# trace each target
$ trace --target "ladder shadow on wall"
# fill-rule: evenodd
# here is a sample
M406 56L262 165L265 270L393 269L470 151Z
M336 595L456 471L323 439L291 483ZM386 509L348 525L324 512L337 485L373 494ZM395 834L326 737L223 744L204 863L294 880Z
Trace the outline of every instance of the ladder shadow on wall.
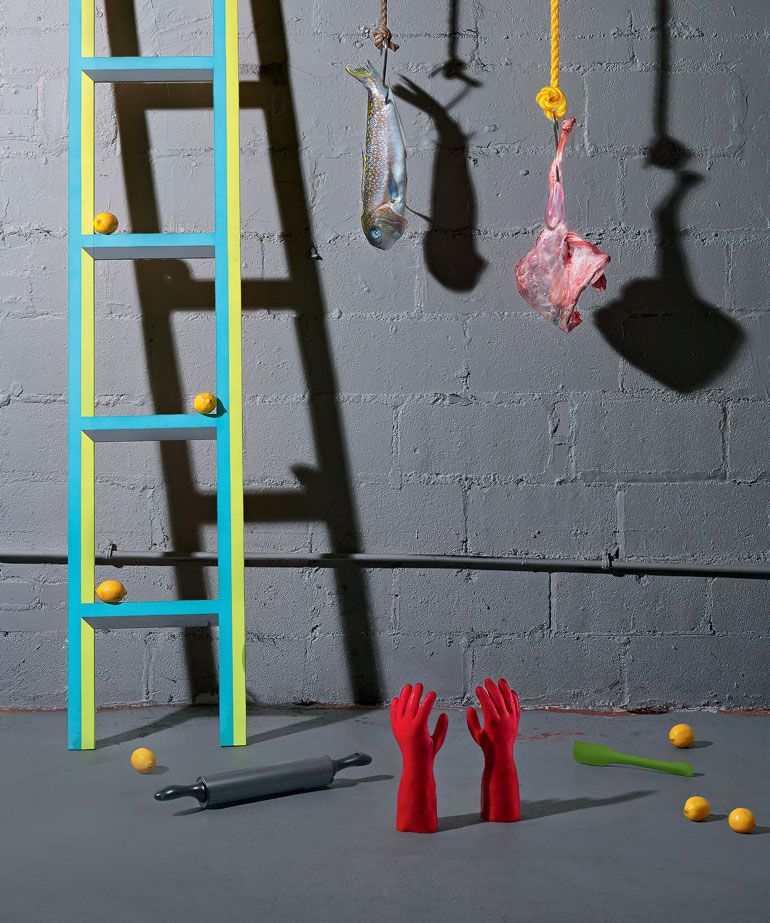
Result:
M250 0L261 72L257 80L241 82L241 108L261 108L265 119L270 146L269 155L278 209L285 232L281 237L287 269L285 279L243 279L243 310L291 310L305 381L317 466L294 469L299 488L245 492L245 524L320 522L326 526L331 553L343 554L361 551L361 541L337 397L337 381L325 318L326 308L316 261L311 258L310 218L300 162L297 123L288 73L288 56L281 0ZM142 260L133 262L141 312L142 330L154 412L179 411L186 401L171 323L173 311L214 311L214 281L193 279L186 262ZM188 84L146 85L115 84L115 106L128 205L129 227L148 233L161 231L158 197L150 163L150 144L147 111L158 109L199 109L212 107L212 86ZM334 569L340 624L352 695L357 704L381 703L384 692L372 628L366 575L356 566L342 563ZM169 441L159 443L162 475L168 499L170 539L174 551L197 550L205 527L216 522L216 495L197 489L189 443ZM191 698L204 700L218 687L211 629L185 629L184 653ZM104 0L110 55L133 56L140 54L135 4L119 0ZM175 566L176 589L188 598L208 597L206 576L202 568L189 564ZM248 658L249 604L247 598L247 688L249 663ZM245 456L250 452L249 432L244 433ZM244 174L242 184L259 181ZM249 369L244 365L244 380L248 381ZM153 363L153 356L162 356L164 361Z

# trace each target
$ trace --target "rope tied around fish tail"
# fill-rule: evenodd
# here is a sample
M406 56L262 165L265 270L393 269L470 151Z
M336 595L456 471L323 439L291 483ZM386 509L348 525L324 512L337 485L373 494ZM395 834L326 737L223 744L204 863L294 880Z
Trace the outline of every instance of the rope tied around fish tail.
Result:
M567 98L559 86L560 54L560 15L559 0L550 0L550 35L551 43L550 66L550 85L542 88L536 95L536 101L543 111L546 117L553 121L563 117L567 110Z
M380 19L372 34L374 45L380 52L389 49L395 52L400 46L392 41L392 34L388 27L388 0L380 0Z

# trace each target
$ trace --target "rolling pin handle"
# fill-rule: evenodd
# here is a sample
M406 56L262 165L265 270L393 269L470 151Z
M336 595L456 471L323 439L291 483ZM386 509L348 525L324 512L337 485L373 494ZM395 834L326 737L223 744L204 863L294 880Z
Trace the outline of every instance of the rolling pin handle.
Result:
M344 757L332 760L333 768L335 774L341 770L354 767L369 765L372 761L372 757L368 754L357 752Z
M191 796L195 798L202 804L206 803L208 795L206 787L203 782L199 781L190 785L172 785L156 792L154 796L156 800L161 801L173 800L184 797Z

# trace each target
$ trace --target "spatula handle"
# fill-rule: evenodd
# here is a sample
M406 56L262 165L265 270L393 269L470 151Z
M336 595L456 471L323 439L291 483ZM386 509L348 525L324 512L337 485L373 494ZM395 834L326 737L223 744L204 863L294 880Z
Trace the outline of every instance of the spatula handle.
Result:
M619 756L612 762L627 764L655 770L681 776L692 777L695 772L691 764L684 762L677 762L660 760L651 758L639 757L627 755Z

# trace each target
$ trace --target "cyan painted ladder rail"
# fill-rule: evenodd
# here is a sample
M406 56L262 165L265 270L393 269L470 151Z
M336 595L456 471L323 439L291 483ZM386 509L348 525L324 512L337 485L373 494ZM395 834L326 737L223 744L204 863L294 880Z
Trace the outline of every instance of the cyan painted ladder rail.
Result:
M220 742L224 745L245 745L245 679L241 336L238 20L238 0L213 0L213 56L125 58L94 57L94 0L70 0L68 231L69 344L68 357L68 554L69 576L68 603L68 745L72 750L95 747L94 628L105 627L219 625ZM217 499L219 600L142 601L132 599L114 606L95 601L95 445L99 442L157 441L170 439L214 439L217 444ZM193 414L159 414L135 416L97 416L95 405L94 273L96 260L214 258L215 264L216 392L220 408L208 418ZM94 89L97 82L160 82L213 82L214 105L215 220L213 233L94 235ZM208 381L210 370L201 370L202 378Z

